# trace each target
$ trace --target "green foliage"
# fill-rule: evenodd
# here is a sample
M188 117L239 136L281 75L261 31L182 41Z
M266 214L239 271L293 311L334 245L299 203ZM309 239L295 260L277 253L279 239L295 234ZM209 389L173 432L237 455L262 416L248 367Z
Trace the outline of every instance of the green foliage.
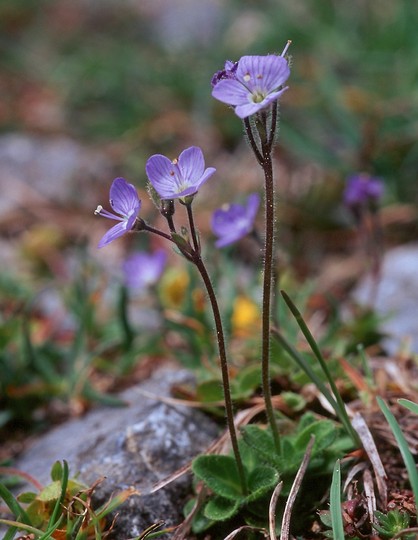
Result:
M393 538L393 537L409 527L410 517L408 513L396 510L392 510L385 514L379 511L375 511L375 517L377 518L377 522L373 526L383 538L388 539ZM402 540L411 540L416 538L416 533L406 533L396 537Z
M268 465L255 465L253 460L247 459L244 463L249 493L243 493L239 475L235 460L232 456L218 455L200 455L193 462L192 469L195 475L207 485L214 494L205 505L204 516L209 522L226 520L234 516L244 507L261 499L273 490L278 481L278 472Z
M414 494L416 507L418 504L418 473L414 458L409 448L408 443L396 419L383 399L377 396L377 402L385 417L390 427L395 438L400 451L407 470L410 483Z
M77 479L69 477L69 470L67 464L64 460L63 464L56 462L51 469L51 482L37 492L23 492L16 497L0 482L0 496L13 514L14 519L0 519L0 524L10 526L4 538L13 538L15 533L19 530L30 532L35 540L47 540L51 538L73 538L79 540L86 540L93 537L99 540L105 537L106 527L105 517L112 512L136 491L131 489L123 490L113 496L101 506L97 508L91 507L91 496L97 484L88 487L81 483Z
M281 454L276 452L273 438L269 430L256 425L249 425L243 428L240 448L249 490L248 494L243 494L235 460L232 456L218 455L203 455L196 458L193 463L192 469L197 478L203 481L213 494L206 503L202 512L195 517L194 528L196 533L205 530L216 522L227 520L239 514L249 524L261 523L267 526L267 518L266 511L269 499L279 480L284 482L281 499L285 499L289 492L293 481L304 455L311 436L316 436L307 473L307 482L316 481L320 487L319 478L330 478L336 458L341 456L352 447L350 439L331 420L317 420L313 414L307 413L296 423L293 432L281 436ZM320 489L309 497L314 505L320 498Z

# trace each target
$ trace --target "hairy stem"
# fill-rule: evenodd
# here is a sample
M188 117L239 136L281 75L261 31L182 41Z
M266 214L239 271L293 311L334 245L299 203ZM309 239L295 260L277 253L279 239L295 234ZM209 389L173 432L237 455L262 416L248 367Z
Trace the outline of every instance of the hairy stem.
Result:
M272 431L276 451L280 454L280 437L275 418L270 385L270 336L272 305L272 297L273 285L276 281L274 274L274 236L275 216L274 183L272 159L272 152L276 129L277 119L277 108L274 107L269 127L265 111L260 113L258 128L258 136L261 141L262 151L261 160L259 150L255 142L257 137L252 134L247 133L254 129L252 124L246 119L244 123L249 141L256 158L263 170L265 181L265 224L263 285L262 314L262 385L267 417Z
M210 301L215 322L220 362L222 375L225 406L227 422L233 451L235 456L243 494L247 494L248 490L241 455L239 450L237 433L234 421L233 403L232 401L227 360L224 334L222 322L216 295L208 273L200 255L197 254L193 261L197 268L204 282Z
M276 451L280 453L280 439L273 408L270 381L270 337L271 315L271 308L273 273L274 247L274 231L275 215L274 192L274 183L272 161L270 152L267 148L263 149L264 158L262 166L265 178L265 229L264 262L263 291L262 310L262 384L267 416L272 430Z

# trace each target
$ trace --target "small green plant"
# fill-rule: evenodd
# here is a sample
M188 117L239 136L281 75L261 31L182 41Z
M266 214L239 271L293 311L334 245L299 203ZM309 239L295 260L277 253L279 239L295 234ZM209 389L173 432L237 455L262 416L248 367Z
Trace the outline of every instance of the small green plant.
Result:
M33 539L44 540L53 539L58 540L71 538L75 540L88 540L92 538L99 539L104 538L108 529L106 516L117 508L129 497L137 492L130 488L123 490L116 494L109 500L98 508L93 508L92 496L99 482L90 487L83 484L76 479L69 477L68 464L64 460L63 464L56 462L51 469L51 483L43 487L33 480L38 488L37 492L26 491L15 497L8 489L4 483L0 483L0 494L14 517L7 519L0 519L0 523L9 527L3 540L11 540L17 531L25 531L33 535Z
M404 529L408 529L410 522L410 517L408 513L397 510L392 510L385 514L379 511L375 511L375 517L378 521L372 525L384 539L390 539L395 536L401 540L413 540L416 536L416 532L409 533ZM400 535L398 534L405 530L405 534Z

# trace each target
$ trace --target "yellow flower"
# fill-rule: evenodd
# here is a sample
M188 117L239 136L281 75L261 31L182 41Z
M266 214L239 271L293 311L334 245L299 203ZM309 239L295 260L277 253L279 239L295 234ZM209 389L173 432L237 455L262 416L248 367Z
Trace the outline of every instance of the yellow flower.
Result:
M260 311L258 305L248 297L244 296L238 296L235 300L233 307L232 320L232 325L233 333L242 336L251 333L259 328L260 318Z
M162 303L166 308L180 308L183 304L190 280L188 272L184 269L180 268L171 268L166 271L160 282L159 290Z

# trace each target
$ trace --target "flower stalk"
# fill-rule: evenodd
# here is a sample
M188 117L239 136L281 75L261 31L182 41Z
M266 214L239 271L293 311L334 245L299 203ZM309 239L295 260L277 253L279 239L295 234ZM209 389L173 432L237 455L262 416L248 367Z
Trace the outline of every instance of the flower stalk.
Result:
M225 406L225 411L232 447L236 462L241 484L242 494L247 494L248 490L242 458L239 449L237 432L234 421L234 412L229 373L223 325L215 291L200 252L200 246L197 233L194 222L192 206L192 202L186 205L189 222L190 230L194 247L191 259L202 277L210 302L214 319L217 339L222 378L222 382Z
M265 209L265 232L263 253L264 257L263 280L262 317L262 386L267 418L272 432L276 451L280 454L280 437L275 417L271 391L270 378L270 334L272 315L272 297L275 293L273 285L277 286L277 276L274 269L274 238L275 216L274 181L272 158L272 151L276 135L277 121L277 104L274 104L269 117L264 111L260 114L258 123L251 123L247 117L244 121L245 128L252 150L264 173ZM256 139L260 139L261 151L256 144ZM254 134L253 129L257 129L257 134Z

